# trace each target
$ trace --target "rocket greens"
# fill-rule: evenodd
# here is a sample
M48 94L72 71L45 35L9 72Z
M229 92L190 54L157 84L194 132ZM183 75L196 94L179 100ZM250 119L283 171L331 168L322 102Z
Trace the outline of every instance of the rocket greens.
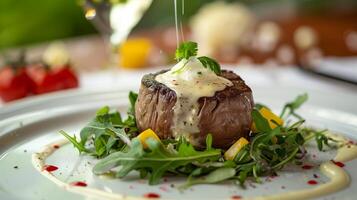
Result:
M210 184L228 180L232 180L243 187L246 180L250 177L259 184L261 176L274 175L287 164L301 164L306 154L305 146L308 141L315 139L319 150L323 150L326 146L330 146L335 141L325 135L323 131L318 131L304 126L305 120L295 112L308 99L306 94L298 96L295 100L288 103L284 106L281 115L285 120L289 119L289 123L281 125L273 121L277 127L271 128L267 119L263 117L259 111L264 105L256 103L252 116L256 129L256 133L252 133L249 139L249 144L245 145L232 160L225 160L223 156L225 150L212 148L212 137L209 133L206 139L206 149L197 150L183 136L177 140L164 140L158 141L150 138L146 140L148 148L144 148L140 140L136 137L139 133L137 129L134 110L137 94L130 91L129 98L131 106L127 112L128 117L124 120L118 111L110 111L109 107L104 107L97 111L96 115L80 132L79 141L65 132L60 131L78 150L82 153L94 156L101 160L92 168L95 174L112 173L118 178L124 177L132 171L139 171L142 178L147 177L151 185L158 184L164 175L171 174L187 177L187 182L178 188L185 189L196 184Z

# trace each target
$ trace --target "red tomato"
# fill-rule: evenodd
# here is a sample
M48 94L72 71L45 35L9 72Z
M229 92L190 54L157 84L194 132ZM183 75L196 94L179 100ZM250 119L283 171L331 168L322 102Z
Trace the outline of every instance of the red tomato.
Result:
M33 66L28 67L27 72L29 76L33 81L34 83L32 87L34 89L32 89L35 94L41 94L59 90L63 89L61 84L56 78L51 71L47 69L41 65L35 65Z
M78 87L78 80L77 78L70 68L66 66L61 68L49 69L41 65L36 65L28 68L27 72L34 83L33 88L34 93L36 94L40 94L61 90L71 88Z
M27 95L31 93L32 80L29 78L24 68L20 68L16 69L11 67L3 67L0 71L0 97L6 102L22 98L27 96Z
M63 85L63 89L75 88L78 87L79 83L78 79L76 75L71 69L69 66L65 66L55 71L54 72L54 77L55 75L57 79L61 81Z

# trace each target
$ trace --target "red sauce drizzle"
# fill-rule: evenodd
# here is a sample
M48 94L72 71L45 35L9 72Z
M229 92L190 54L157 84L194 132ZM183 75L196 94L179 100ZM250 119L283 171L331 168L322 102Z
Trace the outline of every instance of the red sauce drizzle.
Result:
M332 160L331 160L334 164L342 168L343 167L346 165L344 163Z
M242 196L236 195L231 196L231 199L234 200L238 200L242 199Z
M49 172L52 172L57 170L58 168L58 167L51 165L45 165L44 167L44 171L45 170Z
M82 187L86 187L88 185L86 183L81 181L76 181L78 182L72 182L71 185L76 186Z
M302 168L302 169L307 170L312 169L314 166L306 164L307 165L303 165Z
M148 198L160 198L160 195L155 193L147 193L143 195L145 196L143 197Z
M58 145L53 145L53 148L58 149L61 147Z
M307 183L310 185L315 185L319 183L315 180L309 180Z

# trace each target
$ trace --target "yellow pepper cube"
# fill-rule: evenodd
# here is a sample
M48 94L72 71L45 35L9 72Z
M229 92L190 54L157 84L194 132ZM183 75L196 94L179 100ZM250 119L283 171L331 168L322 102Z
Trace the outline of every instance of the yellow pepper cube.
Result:
M243 147L249 143L250 142L243 137L242 137L234 143L224 154L224 158L227 160L233 160L235 157Z
M281 118L268 109L264 107L262 107L259 111L263 117L267 119L269 123L269 125L272 129L277 127L277 123L278 125L282 125L284 122ZM272 122L275 121L276 123Z
M262 116L267 120L268 120L269 126L273 129L277 127L277 123L279 125L283 125L284 121L280 117L275 114L270 110L264 107L262 107L259 111ZM252 130L253 132L257 132L254 122L252 125ZM272 122L275 121L276 123Z
M150 40L143 38L137 38L135 39L130 39L125 42L120 46L119 51L119 61L120 67L133 69L145 67L148 63L148 59L153 45L152 44Z
M152 138L158 141L161 141L154 131L152 129L148 129L144 131L137 136L137 137L140 141L144 148L148 148L148 146L146 142L146 141L148 138Z

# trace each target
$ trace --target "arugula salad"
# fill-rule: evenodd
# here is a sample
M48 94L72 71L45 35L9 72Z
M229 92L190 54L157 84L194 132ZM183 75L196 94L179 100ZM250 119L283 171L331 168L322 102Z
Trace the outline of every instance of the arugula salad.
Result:
M308 99L308 94L303 94L298 96L292 101L285 104L280 114L276 114L267 106L249 101L243 103L246 113L245 120L239 126L247 122L239 134L233 135L231 140L223 145L216 141L220 139L214 131L206 130L199 124L202 119L192 120L191 125L197 122L199 129L200 138L204 137L202 141L195 143L190 134L181 134L175 130L186 130L173 128L178 118L173 117L168 131L172 135L162 134L162 127L146 127L139 117L140 112L149 112L138 108L140 93L129 92L130 107L125 118L117 111L106 106L98 110L95 117L79 132L80 138L72 136L64 131L59 132L68 139L80 153L92 156L99 160L93 168L93 173L97 175L105 174L120 178L127 176L131 171L138 171L141 178L147 178L150 185L159 184L164 176L175 176L186 177L187 181L178 188L184 189L197 184L209 184L216 183L226 180L232 180L243 188L247 179L251 179L259 183L262 176L275 175L288 164L301 165L307 154L305 147L309 141L315 140L320 151L334 143L333 139L324 134L326 130L317 130L305 127L305 119L296 112ZM190 66L199 79L205 75L213 77L222 72L218 63L209 57L197 57L197 44L191 42L182 44L176 52L176 57L185 64L172 69L176 74L189 73L186 68ZM175 107L171 106L168 111L172 115L188 117L180 110L174 110ZM232 108L232 116L225 115L229 121L236 120L244 120L234 116L236 108ZM230 130L226 127L234 124L222 123L215 130ZM236 81L241 85L241 79L230 79L234 83L225 87L235 87ZM194 63L196 58L203 66ZM190 108L195 108L196 104L189 104ZM247 89L246 93L251 96L251 91ZM172 89L178 94L178 87ZM236 105L240 104L240 99L236 100ZM235 92L229 91L229 95Z

